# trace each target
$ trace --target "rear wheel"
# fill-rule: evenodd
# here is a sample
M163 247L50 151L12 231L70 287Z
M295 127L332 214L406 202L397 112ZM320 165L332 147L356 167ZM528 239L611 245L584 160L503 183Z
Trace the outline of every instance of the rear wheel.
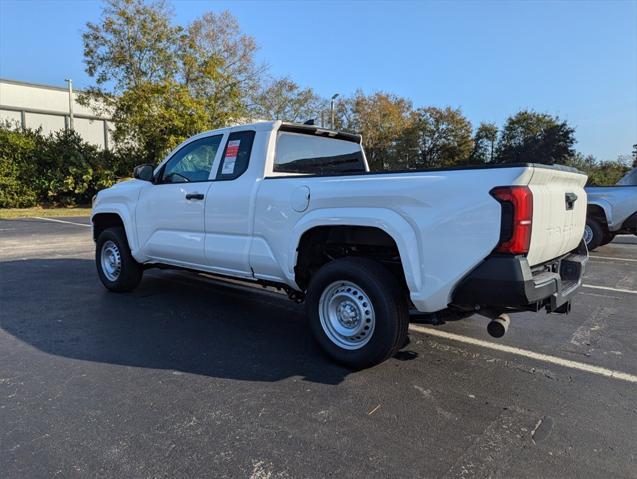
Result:
M369 367L381 362L392 356L407 342L408 314L407 303L402 291L392 273L378 263L364 258L343 258L331 262L322 267L312 279L306 295L306 299L311 330L318 343L326 353L338 362L357 369Z
M115 227L104 230L99 236L96 243L96 265L99 277L105 287L112 291L121 292L130 291L136 288L141 280L143 273L143 268L131 255L124 229L120 227Z
M601 224L595 219L591 217L587 217L584 233L584 240L586 243L588 250L591 251L595 249L602 244L604 237L604 230Z

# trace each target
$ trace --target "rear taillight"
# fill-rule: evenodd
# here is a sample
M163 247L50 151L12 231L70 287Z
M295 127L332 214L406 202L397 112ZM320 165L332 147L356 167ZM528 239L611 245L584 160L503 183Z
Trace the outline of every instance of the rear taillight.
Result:
M528 254L531 238L533 210L533 196L531 190L526 186L511 186L507 187L496 187L489 193L501 203L502 207L502 217L500 241L496 251L498 252L512 254Z

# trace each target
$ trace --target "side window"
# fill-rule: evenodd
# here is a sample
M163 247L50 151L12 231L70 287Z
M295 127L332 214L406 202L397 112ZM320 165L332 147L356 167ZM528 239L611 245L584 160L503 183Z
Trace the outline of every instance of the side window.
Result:
M162 172L161 183L172 183L195 182L208 181L213 162L221 142L223 135L217 135L215 136L203 138L192 142L186 145L175 153L165 165Z
M219 180L232 180L237 178L245 172L248 166L255 133L254 131L239 131L230 134L220 163L216 179Z
M277 143L273 171L280 173L289 173L319 175L325 175L349 172L365 172L365 166L361 147L359 143L340 139L288 132L278 132Z

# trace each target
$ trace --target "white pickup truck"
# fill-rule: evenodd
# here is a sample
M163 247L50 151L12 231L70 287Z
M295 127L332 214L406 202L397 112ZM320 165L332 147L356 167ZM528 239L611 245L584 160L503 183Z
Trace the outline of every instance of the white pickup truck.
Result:
M111 291L130 291L138 285L147 267L174 267L279 287L293 300L305 301L311 329L320 346L334 359L357 369L384 361L406 344L410 308L425 313L442 312L466 316L477 312L492 319L488 329L495 337L505 333L509 312L526 311L568 312L571 298L579 286L588 255L582 240L586 217L586 176L572 169L534 164L389 173L370 173L359 136L310 126L273 121L204 132L182 143L157 166L143 165L135 169L135 178L99 192L94 199L92 218L97 270L102 283Z

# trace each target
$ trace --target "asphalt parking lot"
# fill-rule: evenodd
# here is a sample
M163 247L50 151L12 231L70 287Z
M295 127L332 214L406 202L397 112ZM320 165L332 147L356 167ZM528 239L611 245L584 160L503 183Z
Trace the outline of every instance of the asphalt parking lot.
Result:
M497 341L486 335L486 320L477 316L464 321L436 325L412 323L410 344L396 357L375 368L355 373L329 362L315 346L305 327L301 307L271 293L223 285L193 274L150 270L135 293L109 294L98 281L93 261L93 247L87 218L59 218L63 222L36 219L0 220L0 475L5 478L70 477L244 477L248 478L345 477L560 477L637 477L637 238L624 236L592 253L583 287L569 315L515 314L507 336Z

